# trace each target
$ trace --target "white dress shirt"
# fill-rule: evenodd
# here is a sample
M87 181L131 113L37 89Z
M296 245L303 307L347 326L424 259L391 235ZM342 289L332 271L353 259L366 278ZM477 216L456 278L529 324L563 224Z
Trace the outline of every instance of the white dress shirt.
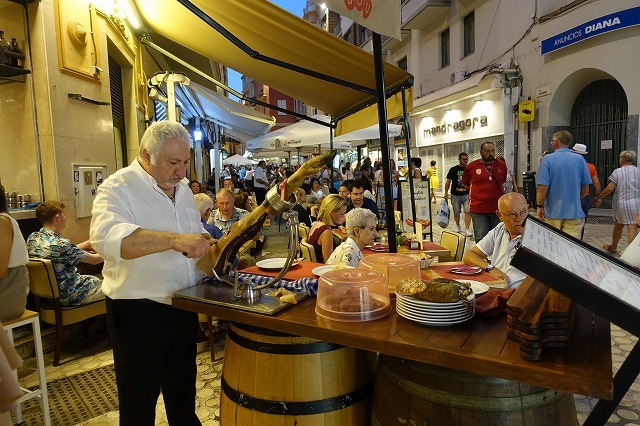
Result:
M265 171L259 166L257 166L255 170L254 177L254 187L269 189L269 185L258 182L258 179L265 180L263 181L268 182Z
M105 180L99 187L93 205L90 238L93 247L105 260L103 271L104 279L102 289L106 296L112 299L148 299L171 305L171 298L175 291L198 284L204 275L195 266L198 259L191 259L176 251L170 250L126 260L121 257L121 241L139 228L147 230L161 231L180 234L202 234L206 232L201 223L192 192L188 186L188 180L184 179L176 188L175 203L159 188L155 179L144 170L136 158L131 165L118 171Z
M357 244L350 236L345 241L340 244L332 253L326 263L333 265L342 263L342 264L356 268L359 267L361 261L364 256Z

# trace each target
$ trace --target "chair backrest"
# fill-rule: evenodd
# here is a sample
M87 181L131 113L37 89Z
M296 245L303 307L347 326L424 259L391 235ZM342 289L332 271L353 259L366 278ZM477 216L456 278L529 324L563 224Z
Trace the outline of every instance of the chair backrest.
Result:
M300 242L299 247L300 247L300 251L303 257L308 261L313 262L317 262L316 254L315 252L315 248L309 242L308 244L307 238L303 238Z
M300 223L298 226L299 238L301 239L306 238L304 239L308 238L310 228L305 224L304 223Z
M451 256L439 256L439 262L454 261L461 261L463 257L465 246L466 236L460 233L453 232L444 230L442 233L440 244L443 247L447 249L451 252Z
M27 264L27 267L29 272L30 290L33 295L40 298L49 299L55 299L59 298L59 287L51 260L38 258L30 258Z

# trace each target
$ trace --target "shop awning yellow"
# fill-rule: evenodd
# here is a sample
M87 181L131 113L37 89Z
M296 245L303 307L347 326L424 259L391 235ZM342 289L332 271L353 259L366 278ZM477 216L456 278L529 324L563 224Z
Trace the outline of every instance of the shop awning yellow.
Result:
M252 49L265 56L339 79L366 88L367 92L357 90L252 58L176 0L134 0L152 39L156 33L202 55L321 110L335 118L341 118L375 102L375 79L373 55L285 11L265 0L192 0L191 3ZM392 92L410 85L411 75L393 65L384 63L385 91ZM357 127L364 127L377 122L377 115L372 122L361 122Z

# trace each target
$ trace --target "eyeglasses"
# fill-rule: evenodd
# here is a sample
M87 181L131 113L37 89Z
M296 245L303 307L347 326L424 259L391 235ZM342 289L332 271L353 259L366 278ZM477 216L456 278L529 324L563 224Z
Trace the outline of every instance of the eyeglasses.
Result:
M504 215L505 216L512 220L513 220L520 216L527 215L528 215L529 212L527 208L526 210L522 210L518 212L503 213Z

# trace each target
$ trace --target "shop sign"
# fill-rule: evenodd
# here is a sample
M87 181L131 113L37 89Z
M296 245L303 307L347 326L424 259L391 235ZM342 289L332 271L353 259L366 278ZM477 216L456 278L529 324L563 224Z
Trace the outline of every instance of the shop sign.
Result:
M548 38L541 42L541 54L543 55L584 40L604 33L633 26L640 25L640 7L636 7L600 17Z
M423 136L425 139L454 132L462 131L479 127L486 127L488 124L488 119L486 115L482 115L482 116L464 119L453 122L446 122L423 130Z

